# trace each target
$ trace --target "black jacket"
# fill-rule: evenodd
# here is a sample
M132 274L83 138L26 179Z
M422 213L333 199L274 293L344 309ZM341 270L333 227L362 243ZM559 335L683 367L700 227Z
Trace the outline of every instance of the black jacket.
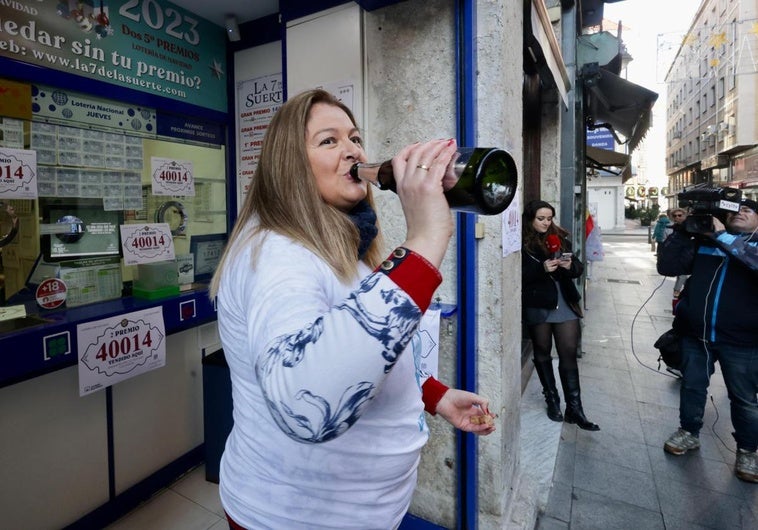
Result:
M693 237L682 230L677 230L658 248L657 269L659 273L666 276L691 275L676 307L674 328L681 334L716 342L742 346L755 346L758 342L758 235L737 235L721 232L708 237L703 236Z
M577 304L581 297L572 280L581 276L583 272L583 264L574 254L570 269L559 268L550 274L546 272L543 264L549 257L547 250L536 252L525 247L522 250L522 307L527 308L556 309L558 302L558 293L553 280L557 280L564 298L580 316L582 316ZM570 244L565 238L562 242L562 248L571 250Z

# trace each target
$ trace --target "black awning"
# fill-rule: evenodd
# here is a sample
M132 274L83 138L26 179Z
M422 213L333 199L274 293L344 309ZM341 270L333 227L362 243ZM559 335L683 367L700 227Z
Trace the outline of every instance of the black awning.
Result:
M599 170L604 170L614 175L620 175L622 178L622 183L626 182L631 177L630 156L623 153L599 148L587 145L586 148L586 166L592 168ZM617 168L615 171L609 168Z
M624 143L628 144L628 151L632 152L644 136L651 124L653 106L659 94L624 79L602 68L598 67L597 63L585 65L582 69L582 79L584 84L587 104L586 113L590 128L599 125L607 124L616 132L621 134L627 139Z

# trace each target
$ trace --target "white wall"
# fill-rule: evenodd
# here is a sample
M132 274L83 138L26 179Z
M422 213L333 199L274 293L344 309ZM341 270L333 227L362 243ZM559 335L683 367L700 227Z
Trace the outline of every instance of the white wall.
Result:
M625 229L624 209L624 186L622 185L620 176L605 176L588 178L587 195L587 200L588 204L597 204L597 216L596 220L602 231L621 230Z
M361 30L361 8L355 4L350 3L307 17L287 23L286 38L287 68L287 92L290 97L302 91L317 87L322 87L337 95L336 86L352 87L353 95L351 104L345 100L359 122L363 122L363 56Z

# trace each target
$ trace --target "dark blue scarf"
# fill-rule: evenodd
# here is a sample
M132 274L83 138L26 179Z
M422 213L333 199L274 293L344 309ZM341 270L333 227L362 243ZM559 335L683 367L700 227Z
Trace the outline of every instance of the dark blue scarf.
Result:
M361 200L348 214L359 231L360 240L358 250L358 259L363 259L371 244L378 233L378 229L376 225L377 216L375 212L366 200Z

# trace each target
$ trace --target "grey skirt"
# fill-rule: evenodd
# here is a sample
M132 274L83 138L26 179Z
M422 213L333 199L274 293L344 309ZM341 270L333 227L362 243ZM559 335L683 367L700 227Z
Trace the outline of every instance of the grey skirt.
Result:
M557 308L553 309L537 308L533 308L527 307L523 308L523 320L526 325L533 325L547 322L552 323L559 323L580 318L570 307L563 296L559 286L556 282L556 286L558 297L558 301Z

